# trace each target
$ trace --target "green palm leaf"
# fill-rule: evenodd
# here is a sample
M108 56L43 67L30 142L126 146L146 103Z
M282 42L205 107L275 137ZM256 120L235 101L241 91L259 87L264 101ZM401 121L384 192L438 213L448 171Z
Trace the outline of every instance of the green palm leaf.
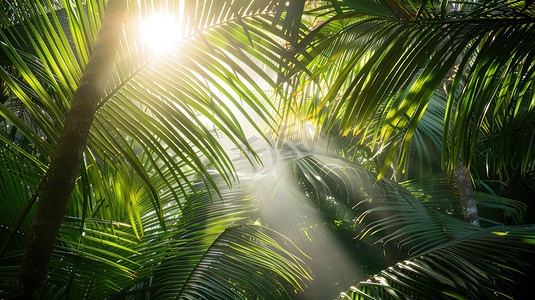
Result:
M429 99L443 82L448 86L449 98L446 111L442 145L443 163L454 168L460 153L467 164L474 158L480 131L500 127L516 118L513 107L532 106L530 89L533 75L533 49L530 36L533 32L532 9L510 1L501 1L456 3L425 1L417 4L405 1L369 1L365 3L350 1L331 1L323 7L311 10L310 14L322 19L323 23L303 39L302 51L308 51L308 46L326 50L315 57L310 67L313 71L311 76L303 75L301 85L314 83L328 89L308 111L309 117L343 137L349 134L358 135L363 142L371 135L361 133L370 132L379 150L389 144L389 149L381 175L385 173L399 149L406 153L412 139L417 136L416 129L429 104ZM304 88L300 87L287 102L289 107L299 107L304 99L303 94ZM515 153L522 158L515 162L515 167L522 167L520 161L527 161L532 152L523 147ZM502 170L506 161L497 158L494 170ZM508 117L501 117L504 111L511 112ZM374 122L378 125L371 128L367 125ZM453 74L453 82L447 80ZM503 149L505 140L499 143Z
M509 298L526 295L514 285L523 282L523 279L533 273L533 227L490 228L433 248L415 257L397 264L375 275L369 280L351 288L348 292L342 293L339 299L426 299L430 298L441 299L478 299L482 297L490 299L498 299L503 296Z
M212 1L180 2L157 1L147 5L133 1L128 4L129 17L123 28L118 56L90 132L87 146L66 221L59 234L47 295L86 297L90 295L105 295L124 286L124 280L131 280L140 265L129 256L141 255L134 245L142 245L146 235L153 237L172 224L164 214L180 215L182 210L192 206L190 195L204 194L214 199L214 194L198 190L199 184L219 188L206 167L210 165L230 185L234 179L234 169L225 149L218 141L218 135L223 134L252 161L257 158L245 139L245 131L239 119L244 119L260 132L258 119L267 124L271 123L269 99L263 89L276 84L270 78L271 72L289 68L282 58L286 52L280 40L297 33L277 26L286 17L294 19L287 26L299 23L300 15L284 14L285 6L275 1ZM0 115L31 143L40 162L48 164L63 127L65 116L95 43L107 1L54 3L50 1L7 3L10 9L2 10L1 52L8 63L0 70L3 83L18 100L27 119L2 102ZM181 38L168 50L154 55L137 32L139 22L162 9L180 17ZM239 240L243 245L254 236L263 246L270 242L271 252L249 243L246 247L258 255L264 255L262 265L267 260L276 261L277 244L258 231L229 230L225 235ZM293 276L279 270L287 263L287 257L268 269L280 274L298 289L303 275L298 264L294 264ZM3 264L10 265L18 263L18 252L10 252ZM280 285L273 280L264 290ZM107 280L106 272L117 280ZM261 65L267 65L270 71L265 71Z
M148 150L161 159L160 166L151 166L156 169L163 166L187 187L191 189L191 178L181 171L179 164L184 164L210 182L210 177L204 165L206 159L230 183L234 172L231 161L218 141L213 128L230 138L231 142L244 151L255 154L247 145L242 126L235 114L239 114L259 130L255 117L270 125L269 100L263 88L276 85L258 63L271 61L268 65L275 71L283 67L281 57L285 51L277 40L285 36L273 26L282 19L274 11L284 8L271 1L235 2L189 2L184 5L162 1L149 6L129 5L131 17L126 25L117 60L90 134L86 156L103 157L122 160L132 165L152 193L155 210L161 210L161 204L157 190L152 182L161 172L154 169L144 170L133 147ZM59 136L67 109L98 32L104 2L91 1L84 6L69 2L60 10L53 3L13 6L20 18L4 16L3 42L0 46L23 80L19 80L4 69L1 77L22 102L37 126L43 132L33 130L5 106L0 106L3 116L37 146L46 163ZM165 8L170 15L183 16L202 8L207 13L181 18L181 38L168 50L154 56L138 35L140 16L148 16ZM29 54L16 49L19 40L13 41L12 37L24 37ZM266 83L258 84L260 77ZM273 34L264 33L268 28Z
M225 189L223 180L218 178L219 194L205 189L202 180L196 184L196 191L188 193L188 198L176 198L171 192L163 193L161 198L164 203L164 214L167 230L163 230L158 217L153 211L149 193L140 179L126 178L135 175L135 171L126 169L116 173L109 167L99 168L92 166L85 170L75 188L69 212L60 230L51 264L51 269L43 297L49 298L104 298L127 297L186 298L200 296L206 298L236 298L265 297L286 299L296 291L302 291L310 277L301 259L302 255L289 240L273 230L257 225L249 224L248 220L258 205L259 198L251 198L248 185L238 186L232 190ZM2 259L2 282L7 284L2 290L9 291L12 280L20 256L20 252L16 247ZM110 186L97 186L88 193L85 186L95 176L104 176L109 179ZM135 213L128 194L135 198L139 212ZM172 173L165 172L165 176L172 177ZM107 196L111 199L100 198Z

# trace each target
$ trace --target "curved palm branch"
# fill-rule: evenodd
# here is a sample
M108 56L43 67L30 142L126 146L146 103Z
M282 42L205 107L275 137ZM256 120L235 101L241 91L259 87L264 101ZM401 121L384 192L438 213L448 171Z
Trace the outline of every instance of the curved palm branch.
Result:
M532 34L534 34L533 9L529 2L499 1L449 3L445 1L423 1L419 3L404 1L330 1L325 5L309 12L322 20L309 37L303 40L302 51L320 44L325 51L311 64L313 75L304 77L303 82L307 85L312 83L329 88L309 111L310 116L342 136L360 134L369 130L367 124L373 121L377 123L371 134L380 148L392 142L382 173L384 173L398 148L407 149L431 97L443 82L448 86L449 98L443 133L442 152L451 167L455 166L460 153L468 166L473 159L481 131L501 126L517 117L515 109L523 103L532 111L531 90L534 75ZM529 160L531 151L522 147L517 154L521 158L515 163L522 168L520 161ZM293 101L298 104L305 89L301 86L294 94ZM504 166L504 160L498 160L494 170L499 172ZM453 73L453 81L447 81ZM505 117L503 112L512 112Z
M376 235L383 246L396 244L386 250L390 252L407 252L409 259L392 266L351 290L342 297L385 299L418 297L423 298L457 296L474 298L491 295L495 292L507 295L519 294L515 284L535 271L530 267L533 253L530 240L521 239L524 229L533 234L531 227L506 227L502 225L485 230L462 221L462 210L458 203L458 194L454 179L434 179L426 184L416 180L399 184L386 179L375 180L375 176L348 161L310 152L310 148L302 147L300 153L293 157L291 165L301 182L307 182L305 191L310 198L326 202L325 206L334 201L340 205L355 208L353 216L360 212L357 222L365 224L360 235L361 239L369 234ZM484 193L476 193L476 198L482 209L482 215L491 218L492 214L486 211L496 208L520 221L524 205L518 201L506 199ZM478 256L487 247L495 247L490 254ZM518 235L502 238L518 229ZM308 155L304 155L305 149L309 150ZM474 288L481 281L483 285Z
M155 214L165 230L164 204L171 205L170 197L180 209L185 205L178 196L195 192L193 178L197 176L216 186L205 166L206 159L230 185L233 169L230 160L216 138L216 132L224 134L243 152L250 151L242 127L232 108L236 110L259 130L255 117L269 122L267 97L258 83L258 78L274 87L273 82L264 70L257 65L261 62L274 70L284 69L284 61L280 58L285 51L279 41L286 35L278 26L285 6L273 1L240 2L236 1L152 2L149 7L134 1L128 3L129 21L124 23L118 56L90 133L76 193L76 203L69 208L70 220L79 223L74 226L81 235L86 227L100 226L109 222L105 231L112 238L124 235L128 239L141 239L145 231L155 224L142 224L143 216ZM1 115L32 143L41 162L48 163L59 137L76 88L95 44L107 1L80 2L19 2L2 11L1 51L11 64L0 71L3 82L22 103L34 126L30 125L6 106L0 105ZM181 38L170 50L153 56L136 33L137 21L163 9L180 17ZM82 238L69 236L68 232L61 235L57 246L68 257L72 246L78 250L73 258L82 254L116 268L121 275L132 276L132 268L123 267L109 257L122 261L125 256L91 245L81 247ZM115 250L129 252L130 248L111 241L100 241ZM114 223L124 227L124 220L130 223L128 234L115 230ZM148 201L141 205L140 195ZM145 203L151 203L152 213ZM293 18L288 12L284 18ZM263 33L270 28L270 34Z
M360 214L357 220L361 223L367 224L360 234L361 238L368 234L378 234L382 243L394 243L403 249L408 249L409 255L415 255L453 240L464 237L480 229L477 227L462 221L463 215L462 207L458 204L459 194L454 179L449 177L437 177L423 181L415 180L403 182L399 184L386 180L381 179L375 183L375 189L382 191L381 197L373 196L366 200L359 202L355 207ZM475 200L481 208L483 220L489 225L521 224L525 207L522 202L482 192L475 192ZM502 218L499 214L507 216Z
M257 117L270 124L269 101L264 89L275 84L259 64L277 71L285 66L280 58L285 51L279 41L285 34L274 25L283 19L276 12L285 8L272 1L235 2L203 1L185 3L160 1L148 6L140 6L133 2L129 4L129 18L125 26L118 57L90 133L86 156L113 162L120 160L132 165L152 193L156 211L161 207L158 191L151 182L161 175L161 166L174 174L174 180L181 182L182 194L192 189L191 177L184 173L184 164L210 183L210 177L204 166L205 159L231 184L233 168L224 148L219 144L215 131L222 133L245 153L255 153L248 146L238 114L259 130ZM83 7L67 1L60 10L54 2L12 5L17 14L8 16L4 11L1 49L17 72L17 76L4 69L0 72L3 80L24 105L39 130L35 130L5 106L0 106L2 116L35 145L44 162L48 163L61 129L74 92L95 41L106 1L89 1ZM151 53L137 31L143 18L164 10L179 18L180 38L169 50L158 54ZM140 153L149 149L160 162L144 169L140 161ZM172 183L166 187L172 191ZM198 9L207 9L201 14Z
M472 299L478 299L482 297L489 299L498 299L503 296L510 298L526 296L516 285L534 273L533 264L534 250L533 246L534 230L532 226L520 227L500 227L487 229L436 247L408 260L399 263L375 275L369 280L351 288L348 292L340 294L339 299L449 299L453 298Z
M83 171L72 197L72 204L59 232L43 297L52 299L69 298L188 298L192 297L246 299L253 297L287 298L295 291L302 291L310 277L301 259L302 255L291 242L275 231L252 223L249 219L258 206L258 198L251 198L247 186L231 190L225 189L223 180L218 178L219 193L207 189L201 180L195 185L196 191L188 194L188 198L177 198L170 192L162 193L166 230L161 226L158 216L154 213L148 191L132 169L125 168L115 173L110 167L98 168L91 166ZM12 243L10 249L2 259L2 290L8 295L20 258L22 244ZM94 176L105 176L110 186L91 186ZM1 225L8 219L3 216ZM166 176L172 177L171 173L165 172ZM159 187L166 187L160 181Z

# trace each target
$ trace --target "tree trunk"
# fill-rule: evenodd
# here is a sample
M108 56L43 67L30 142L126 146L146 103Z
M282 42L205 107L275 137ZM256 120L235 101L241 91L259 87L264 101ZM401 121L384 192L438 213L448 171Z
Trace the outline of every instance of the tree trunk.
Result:
M48 170L45 181L39 195L36 213L28 235L24 250L20 269L15 278L15 288L12 299L38 299L42 290L47 275L49 262L52 254L56 237L67 210L68 203L79 171L88 135L98 103L101 98L113 64L121 35L126 5L126 0L109 0L101 31L93 52L75 93L71 109L67 113L63 132Z
M478 226L480 225L477 207L474 197L474 191L469 171L463 163L461 151L460 150L455 171L456 183L458 188L463 211L464 221ZM450 78L444 83L444 91L448 94L450 94L454 76L456 76L456 71L454 67L458 67L462 60L462 56L459 56L456 60L454 66L448 73L446 78ZM458 110L457 103L454 103L454 110ZM466 77L462 76L461 80L464 81Z
M477 206L474 197L474 191L469 171L465 165L460 160L455 168L455 174L461 200L461 204L463 209L464 219L467 222L478 226L480 225L479 220Z

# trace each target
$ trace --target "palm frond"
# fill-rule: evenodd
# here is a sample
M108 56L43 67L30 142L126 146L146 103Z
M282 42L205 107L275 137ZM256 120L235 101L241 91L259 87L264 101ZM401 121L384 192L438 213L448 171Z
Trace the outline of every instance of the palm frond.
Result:
M330 31L312 30L310 38L304 39L314 48L314 35L325 50L310 64L313 74L302 79L303 86L314 83L329 88L308 116L341 136L359 135L363 142L369 135L361 133L369 130L368 123L377 122L371 133L379 148L389 145L389 149L381 175L383 175L399 149L405 153L416 134L418 124L428 107L430 98L442 83L446 83L449 94L442 137L443 164L454 167L461 152L464 161L469 164L475 155L480 132L494 123L510 122L517 117L500 117L500 112L511 111L522 102L531 107L531 91L533 72L533 47L530 43L533 32L532 9L524 9L518 2L500 1L472 2L452 4L446 2L425 1L418 5L407 1L374 1L363 3L352 1L331 1L319 10L311 12L326 21L321 25ZM521 167L520 161L528 161L532 151L521 147L515 166ZM303 101L297 92L289 101L290 106ZM497 159L496 172L504 168L504 160ZM338 23L338 31L334 30L328 23ZM507 141L500 141L501 148L505 147ZM448 81L453 74L453 81Z
M367 281L363 282L340 295L339 299L449 299L453 298L472 299L479 299L483 297L491 299L522 297L524 293L517 287L524 282L526 276L532 276L534 271L533 266L534 250L533 246L535 229L531 226L507 227L490 228L433 248L415 257L397 264L375 275Z
M226 1L167 2L157 1L145 6L135 2L129 3L129 15L112 75L89 135L86 157L104 157L112 161L120 160L132 166L152 194L154 209L159 211L162 205L157 188L153 182L158 179L168 185L164 189L173 190L173 183L157 178L164 172L171 172L184 188L179 191L187 194L194 184L188 170L195 170L196 175L216 186L205 167L206 161L224 177L229 185L235 179L232 163L217 138L218 134L223 134L252 160L258 159L246 141L243 120L261 132L257 118L266 124L271 124L270 100L263 90L267 87L275 88L276 84L270 77L271 73L288 67L282 58L286 51L280 41L287 35L278 25L284 20L286 7L275 1L259 0L250 2ZM36 146L44 161L48 162L63 125L65 115L100 28L105 2L96 0L85 3L65 2L60 6L50 2L35 2L11 6L19 17L9 17L4 10L1 49L16 72L0 71L3 80L24 105L39 130L34 129L18 117L6 106L0 105L1 115ZM164 10L179 19L176 43L164 52L154 53L140 37L139 29L149 16ZM151 152L160 161L146 170L141 163L140 149ZM16 37L24 37L25 46Z
M196 186L196 191L188 193L188 198L175 198L172 193L162 193L163 211L167 229L163 230L158 217L153 211L149 193L133 170L120 170L110 175L114 170L92 166L84 171L73 194L73 203L59 233L44 294L45 298L109 298L136 297L159 298L218 297L244 299L268 295L275 299L286 299L296 291L302 291L310 279L309 271L302 260L304 256L291 241L272 229L254 224L249 219L258 206L257 199L250 197L247 186L229 190L224 188L224 181L217 178L220 193L207 189L201 180ZM15 249L8 252L2 260L2 282L6 284L4 291L8 294L16 266L20 259L20 251ZM95 190L87 191L86 185L95 175L109 178L110 187L95 186ZM138 210L132 205L135 200ZM165 176L173 177L168 171Z
M1 238L2 242L0 246L0 260L7 251L20 248L24 244L25 234L29 229L31 219L25 217L34 213L33 205L36 199L35 191L40 184L40 177L43 176L47 168L44 164L34 157L32 153L24 150L12 142L4 136L0 134L0 139L2 146L0 146L0 179L2 183L0 189L0 207L4 212L0 218Z

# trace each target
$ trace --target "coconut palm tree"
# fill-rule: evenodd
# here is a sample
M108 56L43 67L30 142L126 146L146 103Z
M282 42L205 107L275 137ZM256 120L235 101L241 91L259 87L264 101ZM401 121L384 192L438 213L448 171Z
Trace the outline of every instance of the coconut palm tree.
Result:
M259 131L257 118L270 125L269 100L259 80L268 87L276 85L259 63L274 71L284 70L296 62L282 60L284 39L297 33L279 28L286 5L277 1L254 1L246 3L237 1L153 1L149 3L116 0L98 1L82 2L36 1L9 1L2 4L1 46L3 67L1 73L4 100L0 109L3 122L13 134L2 136L8 144L2 149L6 163L4 182L24 182L15 199L11 189L5 191L6 196L22 208L25 198L30 201L23 210L13 212L12 221L5 224L14 233L22 231L28 235L21 266L15 282L17 298L37 298L42 290L52 252L73 246L73 237L55 238L64 231L66 219L74 223L80 234L76 248L80 249L80 243L88 222L107 223L113 237L123 234L140 239L156 226L165 231L168 226L164 213L167 204L184 208L183 200L197 193L193 179L198 176L207 186L217 187L205 165L211 165L229 185L233 178L233 165L215 135L223 134L253 161L255 157L236 115L240 114ZM160 41L147 41L140 31L167 17L171 22L156 30L169 30L164 39L171 42L165 50L153 47ZM157 225L142 226L148 211L142 213L140 197L149 199ZM285 12L283 21L292 26L300 21L300 15ZM132 233L119 233L113 226L123 226L126 212ZM33 178L43 176L40 185L21 173L38 169ZM19 156L32 159L22 160L19 167L9 161ZM109 241L104 243L129 252L133 250ZM5 251L13 239L12 233L1 248ZM28 215L34 215L33 225L28 229L27 225ZM69 198L81 201L68 207ZM123 274L132 273L131 269L121 267ZM127 259L112 252L108 255ZM35 201L38 209L32 212Z

